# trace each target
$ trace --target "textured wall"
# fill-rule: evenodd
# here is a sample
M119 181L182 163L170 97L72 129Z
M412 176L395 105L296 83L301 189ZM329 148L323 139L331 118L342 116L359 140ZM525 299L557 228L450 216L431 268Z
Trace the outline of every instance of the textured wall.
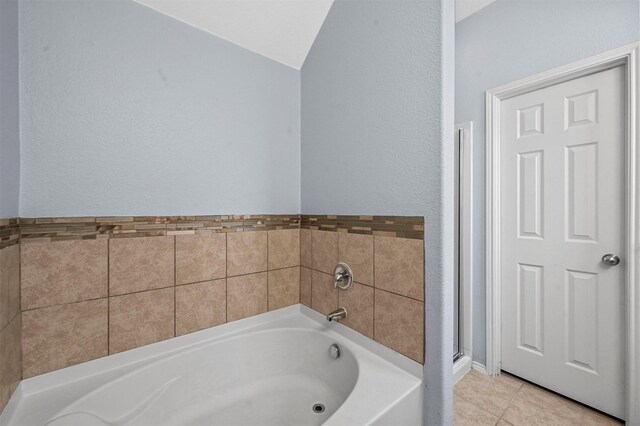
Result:
M20 165L19 124L19 80L18 57L18 0L2 0L0 4L0 218L18 217Z
M420 77L438 75L439 60L430 58L433 47L424 42L431 36L425 25L427 6L417 1L394 2L336 1L333 6L302 68L302 213L317 214L388 214L423 215L429 183L423 168L430 155L426 139L437 139L438 135L429 132L438 125L439 107L428 95L439 90L437 79Z
M71 1L23 1L20 6L22 176L20 202L20 216L137 215L260 213L298 213L300 206L299 72L207 34L129 0L103 1Z
M473 345L475 361L484 364L486 359L485 282L485 90L507 83L624 45L640 38L639 4L637 0L608 0L520 1L499 0L456 25L456 92L455 115L456 123L474 121L474 219L474 255L475 267L473 275L474 291Z
M425 353L426 403L426 424L451 424L451 375L453 219L453 144L442 143L453 138L453 1L366 1L338 0L334 4L301 70L302 100L302 212L317 214L369 214L416 215L425 217L425 299L426 349Z

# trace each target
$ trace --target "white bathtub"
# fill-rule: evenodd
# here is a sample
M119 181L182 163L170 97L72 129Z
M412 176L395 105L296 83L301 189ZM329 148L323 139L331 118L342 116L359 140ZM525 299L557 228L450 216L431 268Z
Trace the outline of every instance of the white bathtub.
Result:
M301 305L297 305L71 367L25 380L20 385L0 418L0 425L100 426L109 425L347 425L419 425L422 419L422 366L339 324L327 322L321 315ZM342 349L339 359L330 357L329 348L334 342ZM314 404L324 404L325 412L318 414L313 411Z

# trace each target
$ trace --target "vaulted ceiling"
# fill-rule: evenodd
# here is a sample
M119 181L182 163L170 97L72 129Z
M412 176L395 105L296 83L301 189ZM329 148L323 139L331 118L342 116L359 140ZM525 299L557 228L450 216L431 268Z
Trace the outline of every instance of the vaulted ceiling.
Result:
M160 12L254 52L294 68L300 69L327 15L333 0L135 0Z
M331 7L333 0L134 0L140 3L192 26L212 34L247 49L296 69L300 69ZM496 0L456 0L456 21L463 19Z
M460 21L477 12L481 9L487 6L496 0L455 0L456 22L460 22Z

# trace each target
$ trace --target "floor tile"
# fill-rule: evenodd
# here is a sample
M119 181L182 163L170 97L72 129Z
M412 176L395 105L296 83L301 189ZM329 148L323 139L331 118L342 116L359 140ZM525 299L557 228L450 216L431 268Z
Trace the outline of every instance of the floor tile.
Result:
M608 426L623 425L623 423L606 415L600 413L595 411L587 410L582 420L582 424L585 426Z
M498 413L507 398L505 391L510 390L512 396L496 426L562 425L611 426L624 424L615 419L564 397L505 373L494 378L473 370L455 385L455 410L454 414L456 426L470 424L484 424L485 418L481 412L487 412L492 415L500 417ZM469 404L475 406L480 412L475 411Z
M526 383L515 397L513 401L504 414L503 419L515 426L526 425L581 425L586 412L586 409L579 405L555 394L533 385Z
M456 426L487 425L495 426L499 419L497 417L482 409L476 405L461 398L456 398L454 402L454 423Z
M456 397L460 397L478 406L496 416L500 418L511 402L518 391L522 386L523 382L516 378L507 374L503 374L494 378L476 371L472 369L464 378L459 381L455 388L455 393Z

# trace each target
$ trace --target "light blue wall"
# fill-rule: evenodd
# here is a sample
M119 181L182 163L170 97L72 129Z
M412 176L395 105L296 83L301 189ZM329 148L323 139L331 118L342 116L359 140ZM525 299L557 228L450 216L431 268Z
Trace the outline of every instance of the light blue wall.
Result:
M452 424L452 399L451 369L453 238L453 144L442 144L453 138L453 84L454 38L453 1L372 1L336 0L301 70L302 98L302 213L318 214L418 215L425 217L426 227L426 322L426 412L425 425Z
M18 0L0 0L0 218L18 217L20 165L19 127L19 95L18 36Z
M440 135L432 131L438 126L440 117L439 106L429 95L440 91L439 71L440 59L430 57L436 45L426 45L425 40L432 36L431 30L425 27L427 5L416 1L377 1L339 0L334 3L302 68L302 212L312 214L356 214L423 215L430 185L424 166L430 157L427 139L438 139Z
M474 293L473 310L473 338L474 360L482 364L486 362L485 278L485 91L492 88L627 44L640 39L639 0L531 0L527 1L499 0L456 25L456 92L455 117L456 123L474 121L474 219L474 254L475 268L473 276Z
M255 54L165 16L130 0L23 1L20 7L20 74L22 158L20 216L137 215L296 213L300 208L300 72Z

